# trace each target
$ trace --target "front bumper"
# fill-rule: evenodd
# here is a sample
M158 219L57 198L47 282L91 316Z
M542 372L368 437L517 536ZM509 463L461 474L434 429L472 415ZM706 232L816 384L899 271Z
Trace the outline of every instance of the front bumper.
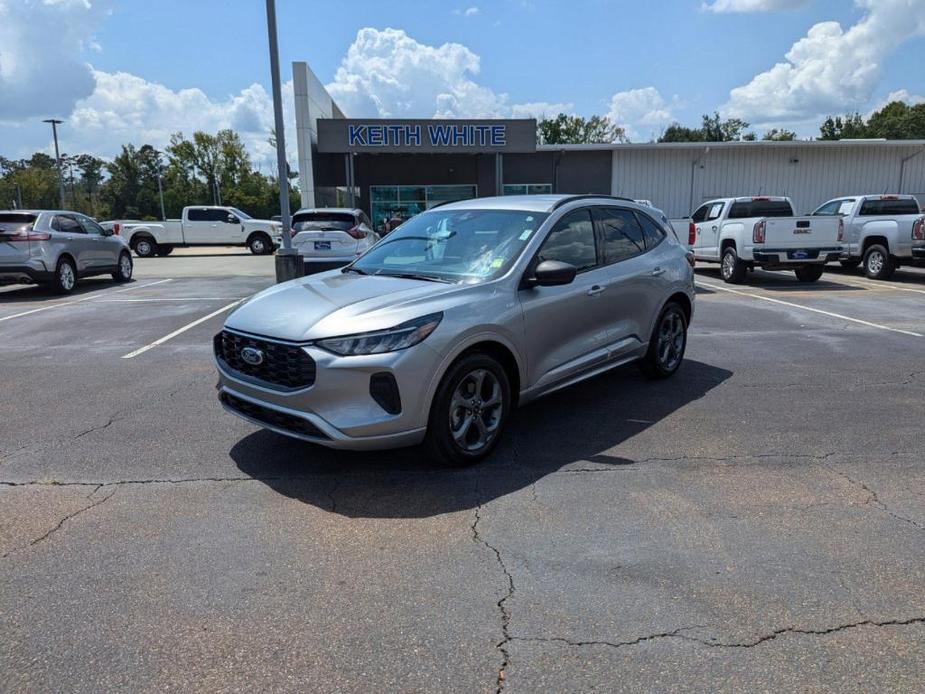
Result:
M250 422L288 436L332 448L355 450L370 450L401 447L418 444L423 440L429 413L431 384L440 362L440 355L422 343L409 349L385 354L344 357L334 355L311 345L301 346L315 360L315 380L311 386L292 391L285 391L265 383L259 383L227 367L223 362L215 361L219 376L218 390L221 403L226 410ZM384 373L394 378L400 397L400 411L391 415L371 394L371 380L374 374Z

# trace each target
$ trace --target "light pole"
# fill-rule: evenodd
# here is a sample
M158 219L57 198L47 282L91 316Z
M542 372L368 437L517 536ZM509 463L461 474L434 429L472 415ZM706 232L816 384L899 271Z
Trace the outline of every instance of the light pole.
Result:
M162 171L161 152L156 152L157 178L160 206L162 221L166 221L164 198L162 184Z
M56 165L58 177L59 191L59 200L60 208L64 209L65 205L64 196L64 188L57 134L57 125L62 124L63 120L53 119L46 119L42 122L49 123L52 125L56 159Z
M266 0L269 47L276 137L278 179L282 228L282 248L278 250L276 257L276 269L277 281L284 281L304 276L304 264L300 256L292 249L290 230L291 225L288 189L288 167L286 159L284 128L280 79L275 0Z

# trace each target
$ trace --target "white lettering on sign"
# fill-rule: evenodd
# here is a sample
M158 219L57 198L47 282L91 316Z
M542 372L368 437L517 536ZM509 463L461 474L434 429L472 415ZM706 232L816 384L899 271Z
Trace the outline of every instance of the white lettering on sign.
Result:
M427 144L432 147L451 147L455 148L474 147L483 147L498 148L506 146L506 124L483 124L459 125L433 124L426 127ZM425 130L420 124L349 124L348 129L348 146L352 148L361 147L423 147Z

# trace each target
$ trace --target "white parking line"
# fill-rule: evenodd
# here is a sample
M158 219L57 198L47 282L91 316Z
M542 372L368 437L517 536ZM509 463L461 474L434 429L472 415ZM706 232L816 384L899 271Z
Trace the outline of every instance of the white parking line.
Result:
M133 358L148 351L153 348L164 343L198 325L238 305L244 299L239 299L213 312L190 323L147 345L125 355L121 358L126 359Z
M715 290L722 291L768 302L812 312L874 328L915 337L925 337L923 334L882 325L832 312L827 311L747 292L736 290L721 286L702 282L698 280L696 284Z
M121 299L100 299L98 303L144 303L167 302L204 301L220 301L241 300L246 297L179 297L166 297L164 298Z
M57 303L33 309L8 316L0 317L1 322L51 309L75 304L95 299L111 294L116 294L144 288L171 281L173 279L163 279L143 285L135 286L120 290L107 292L103 295L97 294L87 296L71 301Z

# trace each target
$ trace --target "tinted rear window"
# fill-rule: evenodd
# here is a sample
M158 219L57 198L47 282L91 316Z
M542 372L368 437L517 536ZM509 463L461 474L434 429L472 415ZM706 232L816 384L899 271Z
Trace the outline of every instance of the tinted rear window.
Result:
M12 231L17 230L25 226L33 224L37 218L35 214L15 213L0 213L0 231Z
M912 199L884 200L880 199L864 200L859 215L864 216L895 215L914 215L921 214L916 200Z
M785 201L761 200L751 200L753 201L734 202L730 209L728 219L740 219L758 217L786 217L793 216L793 211L789 202Z
M344 231L348 230L356 225L356 220L352 214L344 213L316 213L297 213L293 218L292 226L295 231L339 230Z

